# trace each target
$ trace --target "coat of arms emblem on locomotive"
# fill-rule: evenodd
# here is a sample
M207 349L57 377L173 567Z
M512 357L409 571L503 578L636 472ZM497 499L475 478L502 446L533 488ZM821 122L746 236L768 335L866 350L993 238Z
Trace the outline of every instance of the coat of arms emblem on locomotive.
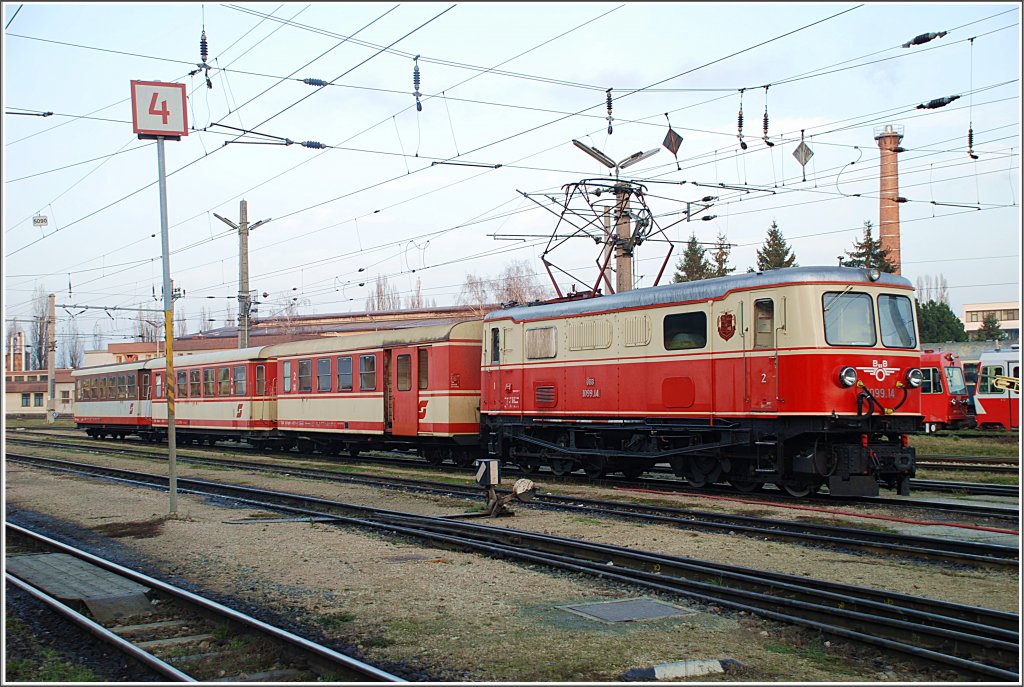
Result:
M735 333L735 317L731 312L727 312L720 315L718 319L718 333L722 339L728 341Z

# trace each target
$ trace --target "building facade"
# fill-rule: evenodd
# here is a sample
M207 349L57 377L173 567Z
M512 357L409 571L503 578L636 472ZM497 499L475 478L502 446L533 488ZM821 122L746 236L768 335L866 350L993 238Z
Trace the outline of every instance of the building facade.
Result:
M1015 301L1001 302L970 304L965 304L962 319L968 334L973 340L977 331L981 328L986 317L991 314L995 315L1001 329L1006 335L1006 342L1019 342L1020 336L1020 303Z

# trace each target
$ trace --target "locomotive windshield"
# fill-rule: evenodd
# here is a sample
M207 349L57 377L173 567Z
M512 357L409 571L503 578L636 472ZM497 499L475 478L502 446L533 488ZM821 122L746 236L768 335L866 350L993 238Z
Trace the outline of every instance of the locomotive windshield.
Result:
M965 382L963 372L959 367L946 367L945 373L950 394L967 394L967 391Z
M843 292L826 292L823 297L823 310L826 340L829 345L848 346L873 346L877 341L874 323L873 304L870 294Z
M887 347L904 348L912 348L917 345L916 334L913 317L914 309L911 299L905 296L884 294L878 296L879 314L883 345Z

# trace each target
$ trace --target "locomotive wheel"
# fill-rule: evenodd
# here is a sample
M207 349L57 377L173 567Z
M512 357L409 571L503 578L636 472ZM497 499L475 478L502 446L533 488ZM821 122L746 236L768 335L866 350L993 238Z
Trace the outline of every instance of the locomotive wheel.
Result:
M786 493L796 498L802 498L818 492L820 488L820 485L794 485L784 484L780 486Z
M711 457L692 457L688 463L686 474L686 479L689 484L695 488L702 488L717 481L721 476L721 466L715 458Z
M736 480L729 480L729 483L737 490L744 493L752 493L760 491L763 487L763 484L759 482Z
M627 479L634 480L639 478L648 468L648 466L638 462L632 462L620 467L619 470Z
M584 462L583 467L584 471L588 478L593 479L599 479L603 477L608 473L604 458L597 458L595 459Z
M574 461L570 459L553 459L550 463L550 468L555 475L560 477L568 475L575 469Z
M538 462L532 461L525 461L517 463L522 473L528 475L532 475L536 474L539 470L540 466Z

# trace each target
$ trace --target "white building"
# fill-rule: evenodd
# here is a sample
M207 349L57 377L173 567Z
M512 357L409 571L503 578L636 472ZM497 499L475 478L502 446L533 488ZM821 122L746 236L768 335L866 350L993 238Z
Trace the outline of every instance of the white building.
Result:
M1006 335L1008 341L1019 341L1020 335L1020 303L1015 301L1001 302L970 304L964 304L964 313L962 318L968 335L973 339L976 331L980 329L986 316L994 314L1001 328Z

